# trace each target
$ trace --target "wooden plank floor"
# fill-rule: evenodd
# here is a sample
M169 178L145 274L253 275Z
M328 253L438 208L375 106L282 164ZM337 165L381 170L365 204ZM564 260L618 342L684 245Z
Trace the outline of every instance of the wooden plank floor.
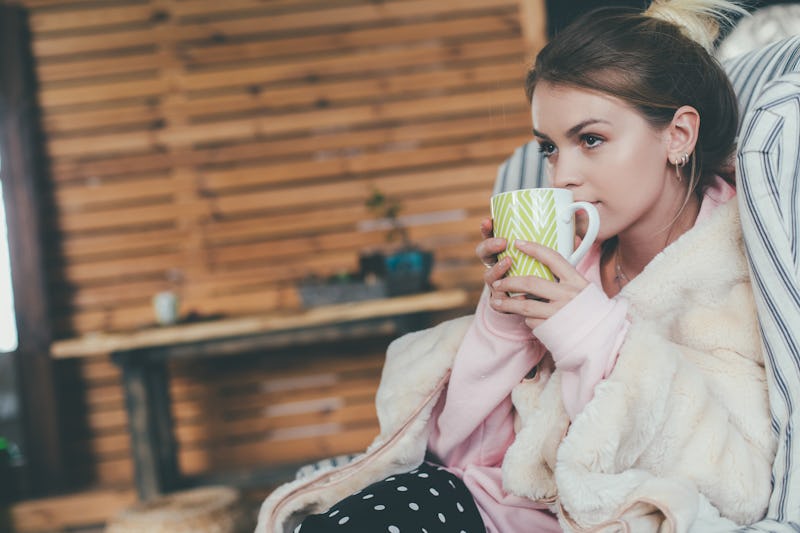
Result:
M11 512L14 533L102 533L108 520L124 509L136 502L136 495L134 489L92 489L60 496L19 502L12 505ZM243 499L252 510L254 521L261 503L273 487L253 489L243 492Z
M12 505L11 513L13 526L16 533L76 531L93 531L103 527L106 521L120 511L135 502L135 490L131 489L95 489L58 496L19 502Z

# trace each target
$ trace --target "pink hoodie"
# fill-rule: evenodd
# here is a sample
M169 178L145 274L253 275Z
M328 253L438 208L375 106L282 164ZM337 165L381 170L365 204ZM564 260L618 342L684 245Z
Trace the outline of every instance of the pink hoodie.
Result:
M484 291L476 311L475 318L457 353L446 395L433 412L435 422L428 446L450 470L463 479L477 503L488 532L538 531L545 532L561 531L556 519L542 504L506 493L502 486L501 465L506 451L515 438L513 409L510 392L549 351L562 376L562 396L567 413L572 420L592 398L595 385L611 373L629 325L626 315L629 303L622 297L608 298L602 289L599 267L601 248L596 244L576 268L591 282L582 292L555 315L531 331L520 316L497 313L488 305L488 291ZM714 209L735 196L734 188L718 177L713 185L706 191L696 223L706 219Z

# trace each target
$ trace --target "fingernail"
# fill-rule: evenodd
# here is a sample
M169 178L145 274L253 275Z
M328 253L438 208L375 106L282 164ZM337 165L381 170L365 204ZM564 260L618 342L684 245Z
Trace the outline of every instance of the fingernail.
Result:
M492 283L492 287L497 288L500 286L500 281L498 280Z
M493 299L493 305L498 306L500 306L502 302L502 300L500 299Z

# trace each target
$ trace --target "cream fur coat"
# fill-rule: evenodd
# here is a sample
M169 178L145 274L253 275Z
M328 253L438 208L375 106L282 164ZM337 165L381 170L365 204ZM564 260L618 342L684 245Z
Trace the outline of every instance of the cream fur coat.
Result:
M504 487L511 493L548 503L566 531L700 532L729 531L737 525L754 522L764 515L771 489L770 474L777 442L770 426L765 373L735 200L719 207L708 220L689 231L658 256L622 292L630 302L631 327L612 374L596 387L594 397L570 425L562 404L559 372L548 357L540 363L536 378L518 384L511 396L517 412L517 435L503 462ZM399 338L389 348L376 403L381 432L364 455L346 466L323 471L280 487L263 503L256 532L290 532L309 513L323 512L335 502L388 475L411 470L423 460L433 406L446 386L455 353L472 317L465 317Z

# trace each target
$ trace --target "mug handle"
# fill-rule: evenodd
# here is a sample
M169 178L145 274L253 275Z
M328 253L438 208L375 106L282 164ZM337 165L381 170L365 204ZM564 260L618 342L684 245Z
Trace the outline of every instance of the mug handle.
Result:
M579 247L569 256L568 261L574 266L585 256L596 239L599 231L599 214L595 206L589 202L581 201L570 204L564 212L564 221L568 221L579 210L585 210L589 218L587 230Z

